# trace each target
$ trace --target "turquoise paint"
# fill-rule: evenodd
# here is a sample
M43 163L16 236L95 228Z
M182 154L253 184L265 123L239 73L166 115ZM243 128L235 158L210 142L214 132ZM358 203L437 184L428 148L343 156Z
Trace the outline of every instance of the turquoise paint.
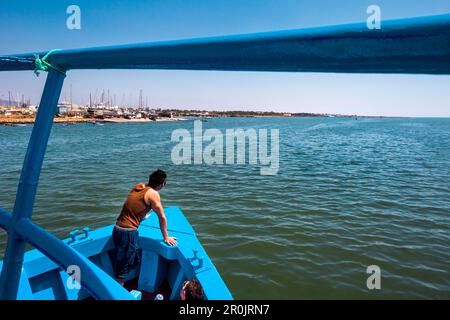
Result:
M193 70L256 71L308 72L379 73L434 74L450 74L450 14L384 21L380 30L369 30L365 22L335 26L218 37L146 43L104 47L64 50L53 53L49 58L49 62L66 70L75 69L160 69ZM15 55L20 61L11 60L9 56L0 56L0 70L33 70L35 66L32 62L35 53ZM39 57L49 52L40 52Z

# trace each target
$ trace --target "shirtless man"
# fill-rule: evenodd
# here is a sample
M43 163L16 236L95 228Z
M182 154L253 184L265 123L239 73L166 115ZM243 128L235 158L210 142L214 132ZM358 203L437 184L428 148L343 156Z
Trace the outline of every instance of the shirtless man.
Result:
M170 237L167 230L167 220L163 209L158 191L162 189L166 184L167 174L163 171L158 169L150 175L148 184L140 183L134 186L128 195L125 201L121 212L116 222L112 235L115 246L115 254L114 271L119 283L124 284L129 272L139 264L140 258L138 252L138 241L139 235L137 230L142 220L148 217L148 213L151 209L157 214L159 221L161 232L165 243L174 247L177 243L176 238Z

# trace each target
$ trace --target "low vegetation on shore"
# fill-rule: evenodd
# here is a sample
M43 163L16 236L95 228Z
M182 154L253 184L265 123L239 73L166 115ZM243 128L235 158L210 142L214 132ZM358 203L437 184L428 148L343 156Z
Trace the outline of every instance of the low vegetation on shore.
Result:
M101 122L111 122L115 123L122 122L146 122L169 121L176 121L192 119L204 119L220 117L348 117L355 118L355 115L339 115L308 113L288 113L268 111L217 111L195 110L167 109L131 108L118 108L114 109L108 108L72 108L58 105L54 120L55 123L68 123ZM37 107L33 108L25 107L0 107L0 125L30 124L34 123L37 111Z

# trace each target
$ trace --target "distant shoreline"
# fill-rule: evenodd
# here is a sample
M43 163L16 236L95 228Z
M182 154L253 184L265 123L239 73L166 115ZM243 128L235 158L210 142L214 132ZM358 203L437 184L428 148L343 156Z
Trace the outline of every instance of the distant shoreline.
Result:
M115 118L103 119L87 118L65 117L54 117L54 123L72 124L79 123L92 123L96 122L109 123L133 123L156 122L181 121L180 119L174 118L159 118L155 120L150 119L146 118L142 119L135 119ZM34 124L36 118L32 117L10 117L12 116L2 117L0 115L0 125L30 124Z
M155 119L145 118L135 118L129 119L121 117L107 118L106 119L98 118L70 117L54 117L54 123L66 124L87 123L139 123L162 122L173 122L191 120L195 120L196 118L189 117L187 118L181 115L178 117L159 117ZM259 114L213 114L206 117L199 117L196 119L232 118L347 118L351 119L376 118L415 118L413 117L391 116L370 116L348 115L305 114L293 114L289 116L281 114L269 114L265 115ZM35 120L35 117L14 116L0 116L0 125L34 124Z

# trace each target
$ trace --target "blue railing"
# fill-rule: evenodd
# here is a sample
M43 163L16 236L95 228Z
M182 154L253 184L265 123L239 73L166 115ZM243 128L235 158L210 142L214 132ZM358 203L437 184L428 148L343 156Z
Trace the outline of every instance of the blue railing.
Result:
M28 146L23 165L12 215L1 208L0 213L0 223L8 232L8 241L3 263L0 279L0 299L16 299L23 261L26 242L28 242L43 252L56 263L66 271L69 265L78 265L83 275L81 283L96 299L133 299L132 295L94 264L61 241L46 231L31 222L32 211L38 184L40 172L53 122L56 107L64 80L66 74L56 71L49 71L33 129Z

